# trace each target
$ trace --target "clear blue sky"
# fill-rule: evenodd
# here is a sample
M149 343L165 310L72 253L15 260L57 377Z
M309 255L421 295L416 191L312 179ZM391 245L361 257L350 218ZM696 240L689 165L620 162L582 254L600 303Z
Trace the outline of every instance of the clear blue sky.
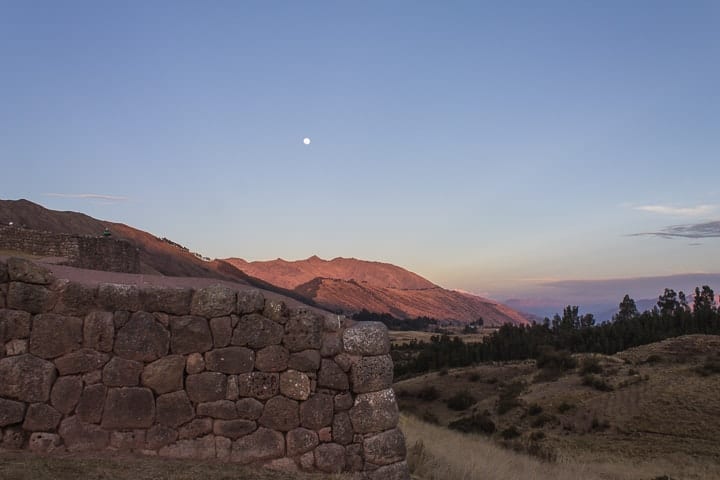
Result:
M172 239L208 256L255 259L351 256L400 264L446 286L502 297L531 292L542 281L646 276L720 271L720 224L696 225L720 220L720 3L716 1L413 2L407 1L352 2L8 1L0 1L0 198L27 198L54 209L82 211L98 218L120 221ZM674 225L687 225L672 239L655 235ZM80 198L82 194L109 195L118 199Z

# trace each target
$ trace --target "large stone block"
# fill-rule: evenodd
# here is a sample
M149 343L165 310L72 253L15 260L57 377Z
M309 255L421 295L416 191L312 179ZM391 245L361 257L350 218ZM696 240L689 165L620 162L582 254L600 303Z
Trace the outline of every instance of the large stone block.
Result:
M340 473L345 467L345 448L338 444L332 443L320 444L314 451L315 459L315 465L319 471L330 473Z
M334 361L323 358L318 376L318 386L338 390L347 390L349 387L348 377L338 365Z
M191 439L210 434L213 429L213 419L209 418L196 418L180 428L179 431L179 439Z
M29 354L25 354L0 359L0 396L25 402L47 402L50 396L51 389L57 375L55 367L52 363Z
M332 426L332 437L335 442L342 445L349 445L353 440L353 436L354 432L352 426L349 416L347 412L341 412L334 415Z
M97 287L71 282L63 282L62 288L56 289L57 295L57 301L54 308L54 312L65 315L83 316L97 309Z
M238 375L238 389L241 396L248 397L252 397L260 399L268 399L278 394L279 390L279 375L276 373L252 372Z
M185 365L185 358L181 355L171 355L159 359L145 366L141 376L142 384L150 388L158 394L162 394L183 389L183 380Z
M50 399L52 404L57 410L66 415L70 414L79 402L83 389L83 382L79 376L65 376L57 379L52 388Z
M283 301L270 299L266 299L262 315L267 318L282 324L285 324L289 315L289 310L287 306Z
M16 282L11 282L8 287L6 302L7 307L11 309L22 310L26 311L32 314L37 314L51 311L54 305L56 297L55 293L43 286Z
M332 332L328 333L324 333L323 336L322 346L321 347L320 352L323 357L333 357L339 354L343 351L342 336L337 332Z
M61 437L57 434L45 432L35 432L30 435L28 447L31 452L45 454L51 453L64 450Z
M194 293L192 289L186 288L152 287L143 287L140 292L140 297L143 311L152 312L163 312L172 315L188 315L190 312L190 307Z
M61 422L59 432L65 445L69 451L97 451L104 450L107 446L109 442L109 432L103 429L99 426L82 422L78 416L73 416L65 419Z
M102 380L105 385L112 387L129 387L139 385L139 380L140 376L143 371L143 363L131 360L124 359L120 357L113 357L104 367L102 373Z
M137 312L118 330L115 342L114 351L119 356L131 360L146 362L150 362L167 355L170 341L170 334L160 323L156 321L153 315L145 312Z
M25 403L0 398L0 427L5 427L5 426L19 423L23 421L25 413Z
M171 344L171 349L173 353L180 354L187 354L195 352L205 352L211 349L213 345L211 333L206 319L198 316L184 316L170 318Z
M343 334L343 344L345 352L352 355L384 355L390 353L390 340L387 328L382 322L359 322L352 327L345 330Z
M410 480L410 475L407 462L403 461L394 464L381 467L373 471L367 472L364 478L367 480Z
M5 429L3 433L2 443L0 443L0 448L5 449L21 449L23 446L27 438L27 432L19 426L13 426Z
M301 403L300 408L300 417L302 426L313 430L318 430L324 427L331 425L334 411L333 404L333 396L325 394L314 394L306 401Z
M172 427L177 427L192 420L194 416L194 410L185 391L182 390L171 393L160 395L157 399L157 421L162 424Z
M191 400L196 403L216 401L225 399L227 384L227 376L221 373L215 372L201 372L203 373L192 375L188 375L186 379L186 390Z
M186 363L186 372L189 374L195 374L203 372L205 369L205 361L203 355L199 353L193 353L187 356Z
M293 457L304 453L314 449L319 443L318 435L315 431L300 427L292 430L288 432L286 437L287 449L287 455Z
M24 430L36 432L47 432L54 431L57 427L62 417L62 413L61 413L52 407L44 403L34 403L29 406L25 418L23 425Z
M220 372L228 374L234 374L247 373L253 370L255 353L251 350L244 347L226 347L209 351L205 355L205 365L207 370Z
M237 416L242 419L254 420L259 419L262 414L264 407L262 403L257 400L253 398L243 398L236 401L236 406Z
M263 413L259 420L260 425L276 430L286 432L300 426L298 402L287 398L283 396L277 396L268 400L265 404Z
M286 370L288 366L289 354L287 349L279 345L272 345L261 349L257 353L255 365L258 370L266 372L280 372Z
M393 429L368 437L363 440L363 448L365 456L365 460L375 465L387 465L399 462L405 459L406 455L406 448L405 439L401 431L397 429Z
M236 291L226 286L218 284L207 287L196 291L192 300L191 311L192 315L197 315L209 318L226 316L236 312L237 304L237 296Z
M133 431L126 431L120 432L116 431L112 431L110 435L110 443L109 450L118 451L128 452L134 450L140 450L145 449L146 431L137 429Z
M134 285L104 283L98 286L98 303L103 310L114 311L120 310L122 311L137 312L142 310L142 303L140 297L140 291L138 287Z
M55 278L51 271L45 267L34 263L26 259L16 257L12 257L7 260L7 271L10 281L42 285L48 285L52 284Z
M256 314L249 314L240 318L237 325L234 330L231 342L233 345L248 346L255 349L265 347L271 345L276 345L281 343L283 339L283 326L260 315Z
M353 405L353 398L351 392L344 392L337 394L334 398L334 408L336 412L349 410Z
M90 372L101 368L110 360L110 355L106 353L102 353L89 349L83 349L67 354L55 359L54 362L61 376Z
M152 391L146 388L129 387L127 388L111 388L108 392L105 403L102 421L103 428L120 430L124 429L145 428L149 428L153 424L155 417L155 403Z
M107 390L105 386L101 384L88 385L84 388L76 409L76 414L83 422L92 423L98 423L101 421Z
M111 352L113 347L115 333L114 328L113 313L109 312L98 312L90 312L85 318L83 329L83 343L84 347L103 352Z
M378 356L362 357L352 366L350 375L353 391L359 393L366 393L386 389L392 387L393 377L393 362L389 354Z
M350 412L350 418L354 429L356 433L368 433L384 431L393 428L397 425L399 417L399 413L395 395L392 389L388 389L376 392L359 394L355 399L355 403Z
M235 402L228 400L219 400L217 401L200 403L197 407L197 415L211 417L217 419L221 419L228 420L238 418Z
M283 434L263 427L260 427L253 433L243 437L233 443L231 455L231 461L243 464L248 464L254 462L278 458L284 456L285 452L285 440Z
M306 372L317 372L320 367L321 357L318 350L306 350L293 353L289 356L288 368L295 370Z
M4 343L13 339L24 339L28 338L30 334L31 316L28 312L18 310L0 309L0 343Z
M146 448L153 450L156 450L170 444L174 443L178 438L178 431L172 428L160 424L156 424L147 431L146 436Z
M15 339L11 340L4 345L5 353L6 356L11 356L20 355L24 354L28 352L28 340L24 339ZM0 357L2 357L2 347L0 347Z
M323 321L322 317L312 312L304 311L290 317L287 322L285 328L285 335L283 339L283 344L292 352L297 352L310 349L320 349L322 345L323 329Z
M49 359L58 357L74 351L80 349L82 345L82 333L83 323L82 319L75 317L69 317L53 314L43 314L33 317L29 348L30 352L34 355L43 358Z
M190 440L181 440L173 444L161 448L158 453L160 456L165 457L179 459L198 459L205 460L214 459L216 456L215 443L215 439L213 435L206 435L208 436Z
M232 337L232 319L228 316L215 318L210 319L210 328L211 330L214 348L222 348L229 345Z
M311 383L307 374L292 370L284 371L280 376L280 392L287 397L296 400L307 400L311 391Z
M256 430L257 424L253 421L241 419L225 420L219 419L214 421L213 426L213 434L232 439L237 439L246 435Z
M243 290L238 292L237 313L241 315L253 313L259 313L263 311L265 303L264 295L258 290L250 289L248 290Z

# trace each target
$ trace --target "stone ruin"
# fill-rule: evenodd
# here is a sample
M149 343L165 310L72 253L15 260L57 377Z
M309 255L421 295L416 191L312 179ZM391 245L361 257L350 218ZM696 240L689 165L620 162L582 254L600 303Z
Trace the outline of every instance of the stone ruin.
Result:
M12 258L0 263L0 449L27 449L39 453L91 451L113 451L173 458L208 459L293 471L324 472L352 472L357 479L380 480L408 479L404 436L397 427L399 414L392 386L393 366L387 329L381 323L352 321L333 315L322 315L310 309L288 309L283 302L266 298L257 290L236 291L220 284L197 290L110 284L92 286L55 279L47 269L22 259Z

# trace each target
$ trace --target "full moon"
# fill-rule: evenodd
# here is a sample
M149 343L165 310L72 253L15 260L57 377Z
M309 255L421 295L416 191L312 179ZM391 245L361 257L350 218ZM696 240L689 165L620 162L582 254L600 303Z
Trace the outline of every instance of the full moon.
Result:
M309 145L311 143L311 139L307 137L306 136L303 140L303 142L305 145Z

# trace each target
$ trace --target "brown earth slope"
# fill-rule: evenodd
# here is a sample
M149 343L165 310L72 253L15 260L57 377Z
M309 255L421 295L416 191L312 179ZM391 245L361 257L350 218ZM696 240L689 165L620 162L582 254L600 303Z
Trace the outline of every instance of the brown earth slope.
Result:
M305 260L289 261L281 259L271 261L251 262L236 258L224 260L249 275L294 291L328 310L354 312L364 309L378 313L388 313L399 318L426 316L442 320L455 320L463 322L472 322L482 318L486 326L497 326L505 323L524 324L529 322L524 315L506 306L485 298L442 288L414 273L391 264L346 258L337 258L327 261L314 256Z

